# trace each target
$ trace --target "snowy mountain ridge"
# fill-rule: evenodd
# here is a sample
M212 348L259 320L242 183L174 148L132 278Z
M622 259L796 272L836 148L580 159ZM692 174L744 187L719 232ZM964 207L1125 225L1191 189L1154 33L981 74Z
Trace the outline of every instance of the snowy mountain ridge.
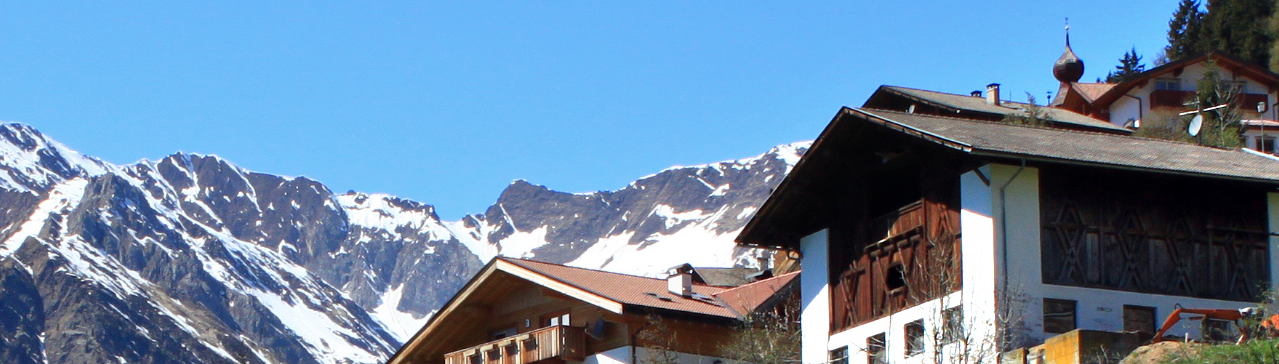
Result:
M115 166L77 152L22 124L0 124L0 281L0 343L0 360L17 363L178 362L237 363L376 363L390 355L491 258L502 255L654 277L670 266L688 262L698 266L761 265L762 253L733 246L732 239L808 146L807 142L779 146L760 156L697 166L673 167L640 179L619 190L571 194L520 181L513 182L486 212L443 222L429 205L384 194L336 193L306 177L288 178L246 170L216 156L180 153L158 160Z

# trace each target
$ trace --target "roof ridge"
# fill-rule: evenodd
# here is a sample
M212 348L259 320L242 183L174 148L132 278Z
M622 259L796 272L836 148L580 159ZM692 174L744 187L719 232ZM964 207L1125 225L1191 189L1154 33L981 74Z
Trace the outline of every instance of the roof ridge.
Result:
M990 105L993 106L1001 106L1010 109L1022 109L1005 106L1005 104L1015 104L1021 106L1030 105L1034 105L1038 107L1051 109L1055 111L1063 111L1086 117L1088 116L1071 110L1048 105L1030 104L1032 103L1016 101L1010 99L1006 100L1001 100L999 105ZM940 91L930 90L903 86L889 85L886 84L881 86L883 87L910 90L947 95L953 96L979 98L974 96ZM1092 84L1104 84L1113 85L1115 84L1101 83L1089 83ZM1107 121L1093 118L1099 122L1105 122ZM958 106L948 105L949 106L959 108Z
M1069 133L1110 136L1135 139L1154 141L1173 144L1195 146L1216 150L1231 151L1239 151L1239 148L1232 149L1218 148L1195 143L1172 140L1139 136L1128 134L1122 134L1092 131L1068 129L1009 123L1003 122L982 120L941 115L927 114L914 114L885 109L867 108L853 108L857 110L868 110L881 111L894 114L911 115L935 118L958 120L969 122L1002 125L1027 128L1059 131Z
M795 271L761 280L726 289L717 293L712 294L712 296L718 297L718 296L732 292L741 288L754 288L755 285L762 284L766 282L769 282L801 273L801 271Z
M521 258L501 257L497 257L494 259L501 259L512 263L519 262L526 262L557 267L590 272L638 278L660 281L664 281L667 279L661 278L657 278L638 275L614 272L596 269L585 268L553 263ZM693 283L695 286L699 286L711 288L721 288L721 287L703 284Z

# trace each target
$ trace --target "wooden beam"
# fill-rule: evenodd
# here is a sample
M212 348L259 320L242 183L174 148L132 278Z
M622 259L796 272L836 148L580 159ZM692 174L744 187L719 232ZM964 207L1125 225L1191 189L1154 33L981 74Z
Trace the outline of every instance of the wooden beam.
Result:
M568 284L506 261L500 260L495 262L494 267L505 272L558 292L570 297L586 302L614 313L623 313L623 308L621 303L599 295Z

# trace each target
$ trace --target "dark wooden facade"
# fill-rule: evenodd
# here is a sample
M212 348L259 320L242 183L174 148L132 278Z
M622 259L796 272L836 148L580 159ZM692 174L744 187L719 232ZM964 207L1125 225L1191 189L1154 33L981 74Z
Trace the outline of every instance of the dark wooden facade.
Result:
M942 154L920 154L916 150L886 157L881 164L863 166L863 173L855 173L841 194L847 208L831 223L830 240L832 332L838 332L952 292L960 287L959 230L959 162Z
M1228 300L1257 302L1270 277L1266 189L1264 185L1232 181L1070 166L1048 165L1040 168L1042 280L1049 284Z

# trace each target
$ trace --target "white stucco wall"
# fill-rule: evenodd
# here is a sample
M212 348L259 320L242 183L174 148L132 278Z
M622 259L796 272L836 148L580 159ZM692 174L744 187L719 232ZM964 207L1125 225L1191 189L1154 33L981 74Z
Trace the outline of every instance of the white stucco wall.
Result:
M996 186L994 199L996 210L1007 206L1007 214L996 211L996 228L1000 229L1000 218L1007 218L1008 246L1008 285L1001 296L1009 297L1001 301L1012 303L1016 313L1011 315L1012 326L1020 328L1024 338L1033 345L1053 335L1043 332L1043 312L1042 303L1044 298L1075 300L1077 328L1110 331L1123 331L1123 305L1155 307L1156 326L1179 304L1185 307L1234 309L1252 306L1252 302L1241 302L1074 287L1046 284L1042 283L1040 236L1039 175L1037 169L1028 167L1009 185L1004 194L1008 200L1006 204L999 204L998 187L1002 186L1018 166L993 165L992 169L995 176L992 184ZM1201 322L1187 320L1168 332L1174 335L1188 334L1198 338ZM1279 211L1279 197L1270 197L1271 211ZM1271 213L1271 220L1273 225L1275 213ZM996 244L1002 243L997 234ZM1273 248L1270 253L1275 256L1276 252Z
M1153 79L1143 87L1131 89L1126 94L1141 98L1140 102L1130 97L1122 97L1116 100L1110 107L1110 122L1115 125L1122 126L1130 119L1139 119L1150 114L1150 95L1155 89L1155 80ZM1279 110L1275 110L1274 103L1279 100L1276 93L1272 93L1266 85L1244 77L1233 78L1231 72L1224 70L1218 70L1221 77L1227 80L1244 81L1244 93L1268 94L1267 111L1263 114L1259 115L1255 113L1255 105L1243 105L1243 111L1250 113L1245 118L1279 119ZM1198 81L1202 78L1205 68L1202 63L1186 66L1178 78L1182 91L1192 91L1196 89ZM1156 78L1174 78L1170 73ZM1137 110L1140 103L1140 112Z
M801 337L802 343L801 360L805 363L825 363L828 356L827 339L829 335L830 320L829 269L828 230L824 229L801 239L800 243L801 263L804 273L800 275L801 292Z
M960 224L962 229L963 287L961 291L841 332L829 333L826 251L813 245L827 241L824 232L805 238L800 245L810 252L820 252L820 261L805 252L805 269L812 260L821 274L807 276L811 281L801 279L804 289L804 363L822 363L829 350L845 346L849 349L850 363L866 363L865 346L869 337L885 332L888 357L892 363L930 362L935 356L932 330L939 328L941 307L963 306L964 320L971 330L969 336L974 345L993 345L997 325L1015 331L1024 345L1034 345L1053 335L1043 332L1043 298L1075 300L1077 328L1110 331L1123 331L1123 305L1155 307L1156 326L1179 304L1185 307L1234 309L1249 307L1252 303L1042 284L1039 172L1037 168L1014 165L991 164L965 174L960 177L961 203ZM927 351L921 355L906 357L904 325L920 318L925 321ZM1185 320L1168 332L1173 335L1199 337L1200 321ZM1267 197L1271 230L1279 230L1279 193L1269 193ZM1279 237L1271 237L1271 261L1279 261ZM1272 290L1279 286L1279 269L1272 269ZM993 349L973 347L968 351L973 354L987 354ZM945 355L964 351L952 344ZM998 315L1000 308L1008 308L1011 314ZM809 317L816 317L820 322L810 322Z
M1263 129L1259 127L1254 127L1247 130L1243 133L1244 143L1244 147L1256 150L1262 150L1261 146L1259 143L1259 139L1263 136L1273 138L1279 138L1279 127L1267 127Z

